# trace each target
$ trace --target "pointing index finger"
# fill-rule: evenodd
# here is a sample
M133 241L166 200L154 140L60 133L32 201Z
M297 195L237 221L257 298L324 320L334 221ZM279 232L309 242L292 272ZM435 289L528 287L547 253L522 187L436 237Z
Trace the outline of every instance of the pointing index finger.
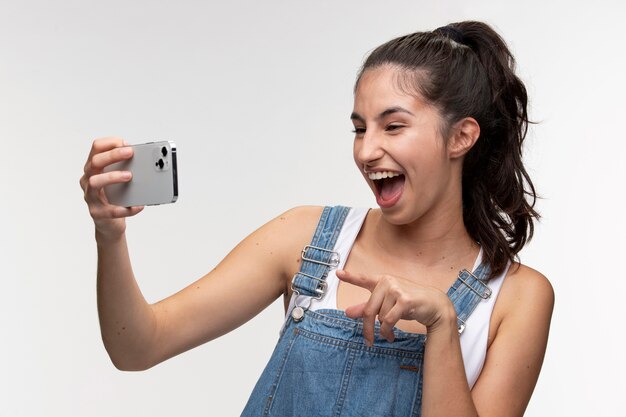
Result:
M377 284L379 280L370 276L360 273L356 273L345 271L347 270L339 269L336 272L337 277L341 280L366 289L370 291L373 291Z

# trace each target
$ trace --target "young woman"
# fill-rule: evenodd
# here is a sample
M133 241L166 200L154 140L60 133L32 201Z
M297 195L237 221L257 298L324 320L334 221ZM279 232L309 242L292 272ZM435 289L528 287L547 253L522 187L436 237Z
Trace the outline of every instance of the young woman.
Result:
M354 159L376 198L379 209L297 207L279 216L244 239L215 269L185 289L151 306L145 301L134 279L125 238L125 217L139 213L143 207L126 208L109 205L102 188L108 184L130 181L130 172L102 172L107 165L133 156L121 138L101 138L94 142L80 182L95 225L98 250L98 304L103 340L115 367L125 370L147 369L171 357L227 333L253 317L283 294L288 311L279 342L245 409L244 416L505 416L522 416L534 389L545 352L554 296L547 278L514 260L533 232L535 190L520 158L528 121L526 89L514 73L514 60L502 39L489 26L478 22L460 22L429 32L415 33L392 40L370 53L356 82L352 119L355 128Z

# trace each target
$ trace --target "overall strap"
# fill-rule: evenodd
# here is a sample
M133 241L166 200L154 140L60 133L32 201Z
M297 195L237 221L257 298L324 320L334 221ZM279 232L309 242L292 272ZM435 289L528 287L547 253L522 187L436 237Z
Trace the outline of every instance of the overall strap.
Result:
M339 254L333 250L338 237L344 222L351 208L340 206L330 207L326 206L323 211L310 245L305 246L301 254L302 261L300 271L296 273L292 279L292 290L297 294L319 298L323 297L327 285L325 280L330 269L338 266L340 262Z
M460 271L457 279L448 292L448 296L453 303L457 314L457 321L459 334L461 334L465 328L465 323L480 302L491 297L492 293L491 289L487 286L486 281L490 273L490 266L486 263L482 263L471 273L466 270Z

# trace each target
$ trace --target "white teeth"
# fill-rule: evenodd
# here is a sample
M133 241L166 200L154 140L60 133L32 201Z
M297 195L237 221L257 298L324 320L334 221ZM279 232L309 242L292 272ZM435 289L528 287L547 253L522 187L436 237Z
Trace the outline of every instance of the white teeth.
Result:
M400 173L389 171L383 171L381 172L372 172L368 173L368 177L372 180L379 180L385 178L392 178L401 175Z

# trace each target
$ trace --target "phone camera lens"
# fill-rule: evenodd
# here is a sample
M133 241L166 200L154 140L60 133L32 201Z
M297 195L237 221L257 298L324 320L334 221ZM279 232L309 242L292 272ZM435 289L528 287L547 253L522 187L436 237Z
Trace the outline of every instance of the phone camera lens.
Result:
M163 169L164 165L165 165L163 160L162 159L158 159L160 160L154 164L158 166L159 166L160 169Z
M166 157L168 152L167 147L163 146L161 150L161 152L164 158L165 157Z

